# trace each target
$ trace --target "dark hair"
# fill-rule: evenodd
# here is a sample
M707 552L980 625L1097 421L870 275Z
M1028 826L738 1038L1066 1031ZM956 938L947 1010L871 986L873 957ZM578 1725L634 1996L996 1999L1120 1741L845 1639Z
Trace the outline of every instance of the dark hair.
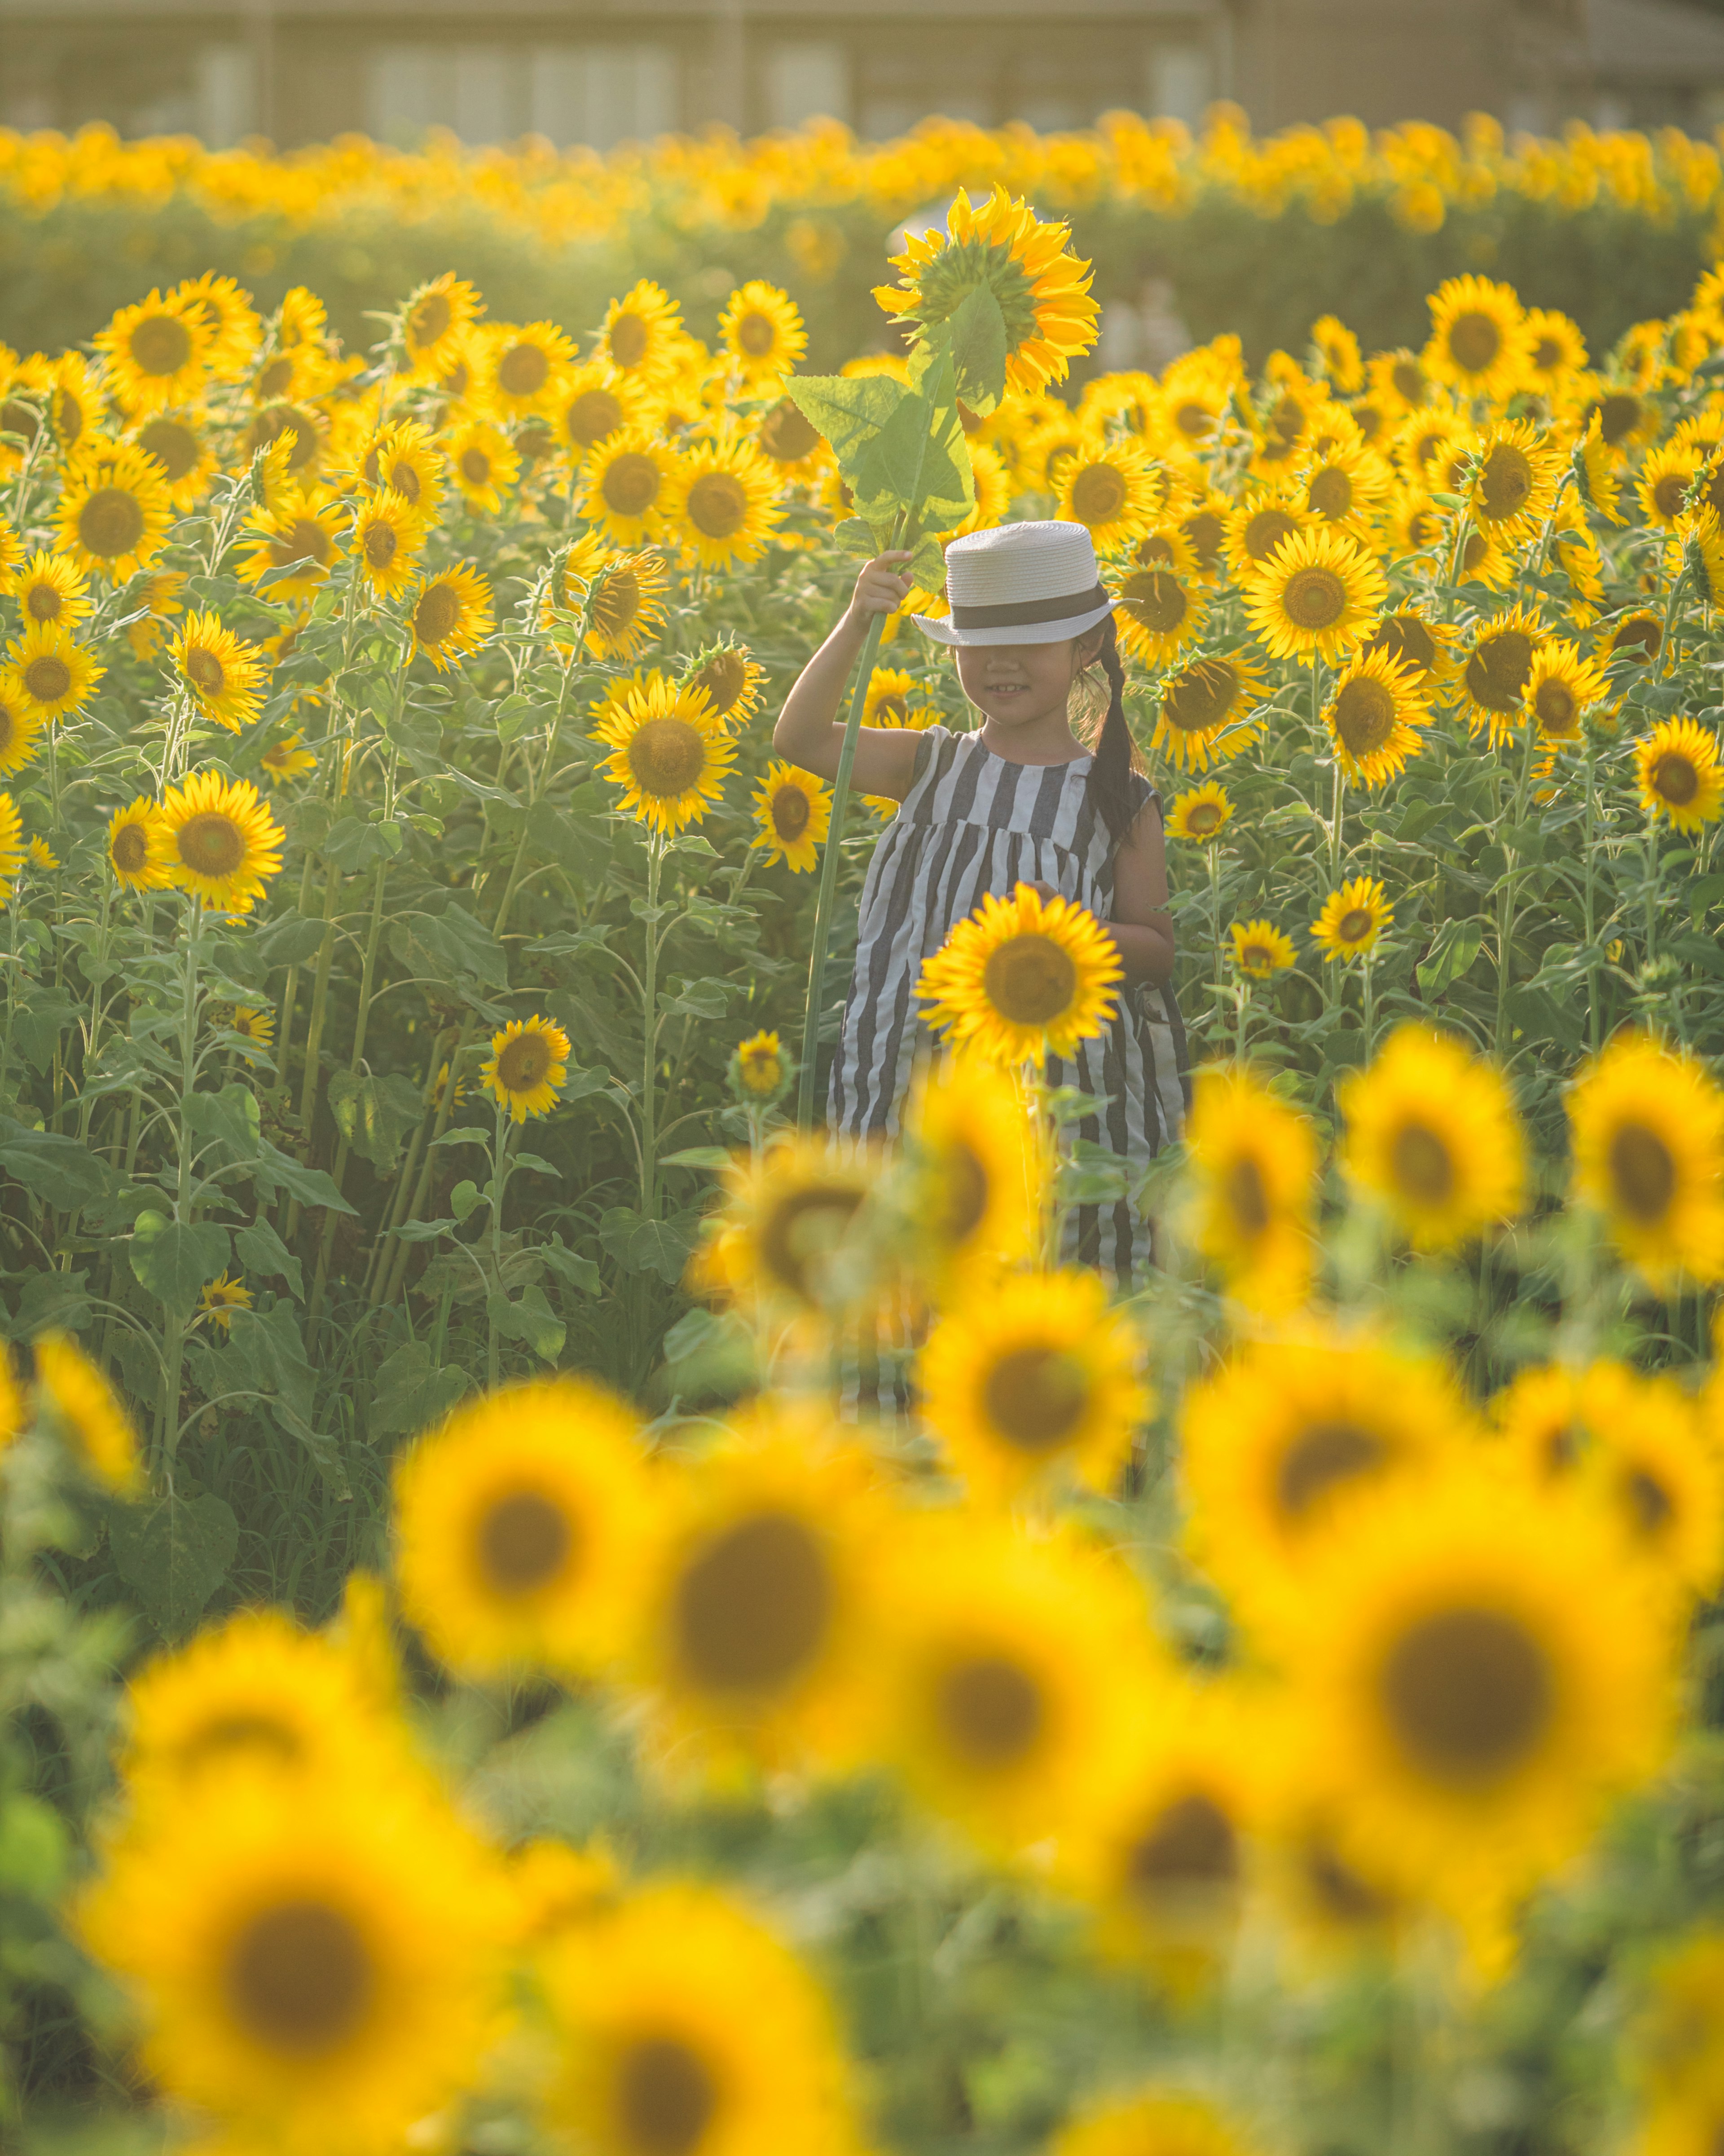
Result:
M1124 670L1118 648L1114 618L1111 612L1100 626L1101 643L1092 664L1098 660L1106 675L1111 692L1106 711L1091 744L1094 760L1086 781L1086 797L1101 816L1116 847L1124 841L1142 806L1131 782L1139 759L1123 706Z

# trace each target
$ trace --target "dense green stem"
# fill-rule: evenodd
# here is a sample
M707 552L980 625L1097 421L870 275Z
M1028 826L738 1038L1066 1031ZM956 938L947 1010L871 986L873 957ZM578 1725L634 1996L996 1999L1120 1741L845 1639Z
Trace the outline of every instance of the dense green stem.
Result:
M189 1123L188 1104L195 1089L197 1021L198 1004L198 965L201 933L202 902L194 896L187 902L181 1024L181 1081L174 1223L182 1227L191 1224L193 1140ZM169 1306L165 1330L162 1399L156 1447L159 1462L171 1478L178 1440L178 1407L186 1328L178 1310Z
M664 841L655 833L649 837L648 901L643 990L644 1062L641 1109L640 1210L644 1218L657 1218L656 1168L657 970L660 942L659 910Z

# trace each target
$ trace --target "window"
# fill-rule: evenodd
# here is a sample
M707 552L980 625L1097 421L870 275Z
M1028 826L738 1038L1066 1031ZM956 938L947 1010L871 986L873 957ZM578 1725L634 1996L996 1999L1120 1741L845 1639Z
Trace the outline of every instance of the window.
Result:
M676 55L666 46L649 43L537 48L531 55L530 127L560 146L580 144L605 150L624 140L645 140L674 131L680 121Z
M767 126L776 128L793 128L818 117L848 121L852 104L849 54L842 45L834 41L778 43L769 49L765 64L765 103Z
M217 43L200 46L194 57L195 127L199 139L211 149L230 147L254 130L256 124L254 57L246 47L236 43Z
M1150 64L1150 105L1152 116L1176 119L1189 126L1197 126L1214 95L1214 73L1212 55L1206 46L1192 43L1159 46L1152 54Z
M381 46L372 56L371 130L382 139L411 142L433 126L449 127L465 142L481 144L510 141L528 131L541 133L560 146L582 144L605 150L626 139L644 139L671 131L679 124L676 59L667 47L652 43L528 47L500 44L434 44L428 42Z

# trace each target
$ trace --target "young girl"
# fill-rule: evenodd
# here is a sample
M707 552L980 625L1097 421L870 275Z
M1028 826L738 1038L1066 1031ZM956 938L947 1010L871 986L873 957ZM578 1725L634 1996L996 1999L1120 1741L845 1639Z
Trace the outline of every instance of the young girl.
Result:
M1158 796L1135 769L1111 609L1083 525L1051 521L1012 523L954 540L946 552L950 620L911 617L925 635L955 649L959 682L982 721L974 732L860 729L851 777L854 791L896 798L904 805L876 846L864 886L855 964L829 1085L829 1123L848 1137L894 1133L917 1053L931 1045L916 993L922 964L988 893L1007 897L1021 881L1086 907L1113 937L1124 977L1117 1013L1104 1034L1082 1045L1074 1064L1049 1059L1046 1079L1099 1096L1078 1134L1110 1147L1137 1171L1182 1128L1187 1094L1183 1029L1169 985L1174 959ZM862 570L849 610L795 683L775 728L774 747L789 761L827 779L836 776L844 734L839 706L872 615L895 613L911 588L900 553L885 553ZM1075 1256L1126 1279L1149 1254L1147 1228L1131 1204L1078 1209ZM1073 731L1070 708L1099 665L1110 686L1105 718L1091 751Z

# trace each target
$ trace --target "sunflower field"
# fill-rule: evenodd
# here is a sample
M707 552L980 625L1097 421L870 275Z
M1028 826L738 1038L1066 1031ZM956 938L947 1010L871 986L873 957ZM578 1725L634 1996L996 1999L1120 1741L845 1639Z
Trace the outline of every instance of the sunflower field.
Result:
M1724 2132L1723 1341L1720 716L1724 716L1724 270L1597 353L1575 321L1472 271L1438 286L1418 343L1370 353L1333 314L1254 370L1227 333L1149 372L1071 377L1099 311L1065 226L985 191L897 257L865 353L818 376L793 298L751 278L699 340L663 285L639 276L586 329L492 318L470 282L441 271L352 352L304 286L268 311L213 270L122 307L76 349L8 358L0 390L0 874L5 894L0 1084L0 2088L8 2142L49 2149L735 2156L764 2147L1155 2156L1634 2151L1715 2156ZM965 726L963 700L906 615L943 609L942 541L1016 516L1085 524L1115 598L1133 733L1162 795L1194 1075L1187 1134L1136 1188L1041 1069L1049 1045L1098 1029L1116 990L1103 937L1034 897L958 927L923 986L952 1054L929 1063L890 1147L837 1148L791 1106L834 1033L861 875L892 801L854 803L772 756L772 715L872 552L904 539L920 585L855 687L866 725ZM1072 1209L1125 1199L1153 1221L1157 1265L1128 1281L1060 1260ZM981 938L1067 953L1067 1006L1016 1009Z

